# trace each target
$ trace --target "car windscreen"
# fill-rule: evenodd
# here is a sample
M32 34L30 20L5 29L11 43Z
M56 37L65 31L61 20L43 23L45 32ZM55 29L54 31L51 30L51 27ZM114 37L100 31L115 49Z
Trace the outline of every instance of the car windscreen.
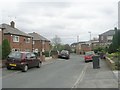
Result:
M10 58L21 58L22 57L22 53L18 52L12 52L7 56Z

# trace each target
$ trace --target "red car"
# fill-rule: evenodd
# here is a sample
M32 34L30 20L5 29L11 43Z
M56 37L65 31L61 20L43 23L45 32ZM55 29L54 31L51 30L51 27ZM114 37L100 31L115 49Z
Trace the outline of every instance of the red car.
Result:
M94 51L87 51L89 52L85 52L85 54L84 58L85 62L92 61L93 59L91 58L95 55Z

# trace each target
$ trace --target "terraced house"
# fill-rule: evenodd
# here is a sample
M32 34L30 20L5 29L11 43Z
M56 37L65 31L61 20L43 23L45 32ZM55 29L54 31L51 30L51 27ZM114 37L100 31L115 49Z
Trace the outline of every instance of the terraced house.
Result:
M7 39L9 41L12 51L32 51L32 39L33 37L32 36L21 31L15 27L15 23L16 22L12 21L11 20L10 25L6 24L5 23L0 25L3 29L2 32L3 30L3 36L2 34L3 38L3 39Z

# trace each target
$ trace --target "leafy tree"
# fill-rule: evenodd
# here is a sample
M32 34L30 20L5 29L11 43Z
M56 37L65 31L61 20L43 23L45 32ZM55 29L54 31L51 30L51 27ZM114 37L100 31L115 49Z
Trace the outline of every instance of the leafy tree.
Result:
M2 59L5 59L9 54L11 50L10 45L7 39L4 39L2 43Z
M0 61L2 58L2 45L0 45Z
M120 46L120 30L117 30L115 27L115 35L113 37L112 43L109 47L108 53L109 52L110 53L117 52Z

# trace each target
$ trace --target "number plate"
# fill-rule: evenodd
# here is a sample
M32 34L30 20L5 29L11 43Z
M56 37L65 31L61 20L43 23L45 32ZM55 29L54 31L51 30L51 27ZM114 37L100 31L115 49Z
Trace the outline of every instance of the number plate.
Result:
M8 64L11 66L16 66L16 64Z

